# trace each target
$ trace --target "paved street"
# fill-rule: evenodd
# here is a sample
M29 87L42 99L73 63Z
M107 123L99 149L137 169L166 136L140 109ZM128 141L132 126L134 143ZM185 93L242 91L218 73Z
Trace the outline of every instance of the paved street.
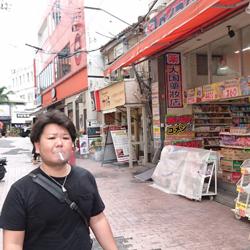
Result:
M236 220L229 208L213 201L205 200L201 202L195 202L179 196L170 195L151 187L151 183L140 182L133 177L133 170L126 167L120 167L109 165L102 166L99 162L83 159L78 159L77 164L90 170L95 176L99 187L100 192L106 205L106 214L112 226L114 234L119 245L119 249L136 250L166 250L170 249L177 250L206 250L210 249L227 250L245 250L250 249L250 242L249 238L250 228L250 222L245 220L241 221ZM0 182L0 207L11 184L16 180L33 169L34 167L31 163L31 145L28 138L0 138L0 154L8 158L7 174L4 182ZM99 249L96 245L95 249Z

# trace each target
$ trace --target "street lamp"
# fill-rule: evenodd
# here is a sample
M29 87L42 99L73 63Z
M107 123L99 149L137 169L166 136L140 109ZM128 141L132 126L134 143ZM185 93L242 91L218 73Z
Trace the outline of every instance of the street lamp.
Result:
M118 17L105 10L101 8L86 6L83 7L86 9L94 10L101 11L102 11L111 16L126 24L127 25L131 26L131 24L130 24Z

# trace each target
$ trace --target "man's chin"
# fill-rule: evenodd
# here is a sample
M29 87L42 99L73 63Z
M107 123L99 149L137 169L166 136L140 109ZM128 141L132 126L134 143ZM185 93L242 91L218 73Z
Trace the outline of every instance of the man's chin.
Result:
M66 160L61 161L63 160L51 161L43 161L47 166L52 167L64 167L68 162L68 160L64 159Z

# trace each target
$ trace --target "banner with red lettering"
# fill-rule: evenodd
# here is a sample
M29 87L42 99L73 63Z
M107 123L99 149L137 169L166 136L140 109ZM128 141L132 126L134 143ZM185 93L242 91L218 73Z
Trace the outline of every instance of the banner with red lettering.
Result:
M181 139L188 138L194 138L193 123L193 116L191 115L179 115L181 116L173 115L168 115L166 118L166 129L165 134L167 139L174 139L183 138Z
M183 106L183 100L182 85L181 64L181 57L180 53L172 53L172 52L166 54L166 65L165 70L166 86L167 94L166 92L167 100L167 107L170 108L182 108Z

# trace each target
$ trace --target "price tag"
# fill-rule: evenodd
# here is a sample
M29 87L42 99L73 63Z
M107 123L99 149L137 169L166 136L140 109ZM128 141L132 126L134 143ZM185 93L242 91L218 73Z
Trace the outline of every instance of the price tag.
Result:
M223 97L226 98L230 98L239 96L239 90L237 86L233 86L229 87L226 87L224 91L223 92Z

